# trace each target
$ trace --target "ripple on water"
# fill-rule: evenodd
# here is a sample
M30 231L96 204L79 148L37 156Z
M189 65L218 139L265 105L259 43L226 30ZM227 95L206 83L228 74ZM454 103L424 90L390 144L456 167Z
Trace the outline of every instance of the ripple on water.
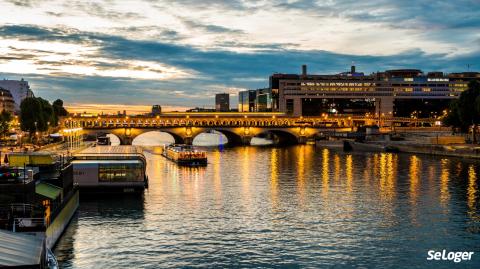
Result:
M401 154L348 154L307 146L297 146L284 148L243 147L209 152L209 165L203 169L191 169L178 167L160 156L147 153L150 187L143 197L136 199L127 198L82 200L78 214L59 243L55 251L63 268L132 268L233 267L243 268L280 267L296 268L313 267L332 267L396 268L400 265L410 268L441 267L450 265L425 263L426 251L432 249L466 250L480 252L480 234L471 231L480 226L478 188L479 181L475 176L480 173L478 163L467 163L454 160L446 163L432 157ZM474 267L479 264L479 258L467 265Z

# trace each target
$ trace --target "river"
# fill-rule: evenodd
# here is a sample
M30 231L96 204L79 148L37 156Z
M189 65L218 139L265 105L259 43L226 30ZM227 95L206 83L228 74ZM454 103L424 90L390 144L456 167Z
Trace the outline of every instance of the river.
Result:
M348 153L307 145L287 147L242 147L208 150L209 165L205 168L182 168L158 155L147 153L150 186L141 197L81 199L78 213L56 247L55 252L62 268L175 268L182 267L253 268L270 267L305 268L343 267L385 268L480 268L480 210L479 189L480 163L453 158L439 158L421 155L381 153ZM456 263L449 261L427 261L427 250L474 251L473 260Z

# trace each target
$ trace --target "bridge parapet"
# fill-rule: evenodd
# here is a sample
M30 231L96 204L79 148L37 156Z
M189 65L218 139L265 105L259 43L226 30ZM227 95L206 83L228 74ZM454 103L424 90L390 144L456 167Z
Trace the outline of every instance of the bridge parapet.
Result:
M416 125L420 123L428 123L433 126L436 119L423 119L388 117L373 117L340 115L330 116L326 115L314 117L289 117L282 114L268 113L256 113L251 115L243 113L212 114L177 113L157 116L109 116L87 117L71 117L62 119L61 124L65 129L80 128L86 133L110 132L120 137L124 143L129 143L138 135L142 133L156 130L170 133L178 142L191 143L196 135L205 131L216 130L222 132L238 143L247 143L253 137L265 132L274 132L295 138L300 143L306 142L308 138L312 137L322 129L330 129L351 128L358 125L392 125L399 122Z

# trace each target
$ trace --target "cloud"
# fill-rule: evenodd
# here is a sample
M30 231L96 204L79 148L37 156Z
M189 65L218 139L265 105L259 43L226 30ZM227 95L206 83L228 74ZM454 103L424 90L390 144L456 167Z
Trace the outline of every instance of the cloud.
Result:
M37 94L53 100L60 95L69 103L118 103L135 105L158 103L173 106L208 106L213 104L213 94L226 91L235 94L238 90L264 87L268 85L268 76L275 72L288 73L299 73L301 64L307 64L310 73L336 73L345 71L353 60L359 70L367 73L396 68L419 68L429 71L457 72L466 70L467 64L479 71L480 53L480 5L479 1L393 1L383 0L361 1L346 0L326 1L301 0L223 1L217 0L139 1L134 4L118 1L67 2L58 0L53 2L33 1L10 1L6 6L23 14L12 19L8 13L0 19L0 72L0 76L28 79Z
M232 29L217 25L209 24L204 24L194 21L179 17L185 25L189 28L200 29L206 32L215 33L221 33L238 34L242 34L245 33L241 30L236 29Z

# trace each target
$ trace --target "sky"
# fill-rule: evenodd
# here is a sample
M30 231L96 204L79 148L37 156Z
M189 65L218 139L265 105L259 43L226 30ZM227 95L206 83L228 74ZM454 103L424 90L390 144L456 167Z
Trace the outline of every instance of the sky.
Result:
M193 107L214 107L214 93L230 92L232 108L237 104L237 91L267 87L269 75L273 73L300 73L301 65L308 64L308 73L333 74L345 71L354 63L358 71L367 73L396 68L417 68L427 71L459 72L466 71L480 71L480 0L437 1L413 0L392 1L387 0L358 1L348 0L261 0L257 1L181 0L112 1L0 0L0 79L27 79L35 95L52 101L60 97L71 110L146 111L154 104L160 104L164 110L182 110Z

